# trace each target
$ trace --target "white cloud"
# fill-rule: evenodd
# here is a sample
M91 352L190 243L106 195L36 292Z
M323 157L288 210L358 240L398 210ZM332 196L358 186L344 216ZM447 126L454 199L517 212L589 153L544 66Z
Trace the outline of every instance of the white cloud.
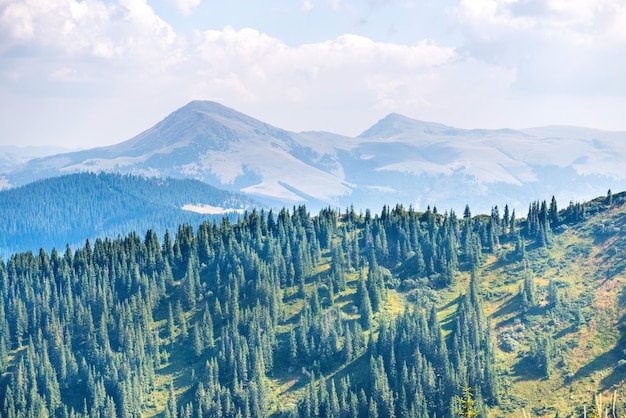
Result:
M469 33L476 36L503 33L515 33L521 36L523 31L532 31L535 37L551 40L557 40L574 45L581 44L595 44L605 42L621 42L626 29L615 30L624 26L620 24L626 12L626 3L620 0L460 0L457 11L460 21Z
M301 11L307 13L313 10L314 8L314 4L309 0L304 0L302 3L301 7Z
M411 88L403 83L414 82L421 77L434 77L439 65L444 65L454 57L454 50L423 41L415 46L406 46L375 42L367 38L353 35L344 35L335 40L292 48L277 40L261 33L249 29L237 31L227 27L224 31L209 31L199 34L197 42L198 54L191 54L205 63L192 63L190 70L202 68L203 78L210 80L210 87L215 88L217 80L224 80L224 86L230 86L234 76L240 83L237 91L241 94L245 85L245 100L262 104L267 102L292 101L308 104L319 101L341 101L358 96L375 105L386 86L393 85L399 90ZM316 119L311 111L306 116ZM207 88L206 95L212 92Z
M626 58L613 52L624 49L626 41L626 3L619 0L461 0L457 9L458 24L465 36L465 49L472 55L487 62L517 70L518 77L514 88L526 91L581 95L599 95L622 94L626 93L626 86L618 82L618 74L626 72Z
M92 101L119 120L127 108L160 109L159 116L191 99L204 98L213 99L264 118L278 125L297 130L315 128L347 132L345 113L328 112L334 107L353 107L356 114L366 105L373 120L381 110L399 110L399 103L427 103L429 99L407 97L403 91L413 91L406 83L418 83L422 80L434 78L438 67L455 58L454 50L426 41L411 46L377 42L365 37L347 34L332 40L292 47L277 39L254 29L233 29L197 31L190 36L177 35L170 25L157 16L144 0L121 0L116 5L95 1L51 0L48 7L35 0L27 0L29 8L19 20L14 20L6 34L12 48L23 48L26 55L0 64L4 74L20 73L22 81L9 86L14 93L27 88L35 106L53 106L60 111L59 101L70 105L76 94ZM134 134L155 121L152 114L150 118L138 116L131 125ZM104 120L98 123L93 116L72 124L92 122L94 126L109 124L108 117L96 115ZM115 140L124 140L122 128L130 129L120 122L110 130L120 132ZM31 26L27 40L19 28ZM50 51L47 59L42 59L40 48ZM286 112L293 114L285 120L280 119ZM30 88L37 85L42 86L37 91ZM392 91L384 92L392 85Z
M612 109L624 102L624 93L618 90L626 68L626 58L616 56L614 47L626 42L626 8L616 1L600 0L601 6L578 0L570 11L557 1L523 0L460 0L453 16L465 37L462 49L429 39L409 45L375 41L367 37L347 34L329 40L292 46L255 28L200 30L185 35L178 33L143 0L120 0L114 3L97 0L24 0L20 3L0 0L0 103L5 112L0 116L7 140L61 142L83 146L85 136L96 144L119 142L149 127L169 112L193 99L213 99L276 125L293 130L320 129L355 135L389 112L466 127L519 126L534 124L567 122L567 111L549 108L570 103L577 122L595 125L620 119L609 111L593 116L580 96L594 94L593 104L610 103ZM303 1L300 10L334 6L328 2ZM341 1L333 5L348 11L352 3ZM24 123L24 119L37 114L39 123ZM403 2L403 6L421 7L417 2ZM609 102L602 97L615 95Z
M328 5L329 5L332 10L340 10L342 7L342 1L340 0L327 0Z
M0 17L1 27L5 28L9 35L17 39L28 39L32 37L34 32L32 20L27 5L23 3L9 3L2 11L2 13Z
M104 58L131 58L148 53L161 53L176 40L172 27L154 13L145 0L121 0L116 4L109 4L95 0L85 0L81 2L73 0L25 0L19 3L10 3L1 9L0 19L4 47L23 48L52 48L51 53L77 56L92 55Z
M62 67L52 72L49 78L54 81L67 82L85 82L89 80L85 74L81 74L77 69L68 67Z
M202 0L170 0L178 9L183 15L189 15L200 5L201 1Z

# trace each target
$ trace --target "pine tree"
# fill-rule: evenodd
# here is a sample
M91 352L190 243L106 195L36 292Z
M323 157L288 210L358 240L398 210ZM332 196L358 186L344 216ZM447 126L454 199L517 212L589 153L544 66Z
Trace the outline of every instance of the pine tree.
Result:
M603 410L602 403L600 397L596 394L594 396L592 405L589 411L586 416L588 418L602 418L603 416Z
M298 346L296 338L296 334L294 331L293 326L290 330L289 337L289 360L291 365L296 365L298 362Z
M536 297L535 284L533 279L530 273L526 273L524 279L523 285L521 290L522 306L522 311L527 312L536 306Z
M170 382L168 394L168 398L166 408L166 414L167 414L172 417L176 417L178 412L177 407L176 395L175 395L173 383L171 380Z
M548 216L550 224L551 227L555 227L558 224L559 220L558 209L556 200L554 196L552 196L552 197L549 209L549 214Z
M548 289L547 300L549 304L548 307L552 308L556 307L558 303L558 291L557 286L554 280L550 279L548 285Z
M364 329L368 330L372 327L373 323L373 312L371 304L369 295L365 283L365 281L362 275L360 275L357 287L357 298L358 308L360 316L360 322Z
M168 336L172 345L174 341L175 327L174 317L172 307L170 302L168 305L168 320L167 322Z
M469 418L476 417L480 416L480 410L476 406L476 400L472 396L472 389L468 386L463 387L463 398L456 396L455 399L454 413L459 417Z
M196 357L200 357L202 354L204 350L204 346L202 337L197 321L192 328L193 336L193 350Z

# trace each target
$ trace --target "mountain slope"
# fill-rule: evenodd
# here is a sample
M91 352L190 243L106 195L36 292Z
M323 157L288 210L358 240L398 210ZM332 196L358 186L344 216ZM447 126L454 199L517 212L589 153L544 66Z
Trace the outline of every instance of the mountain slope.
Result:
M579 207L578 215L572 216L575 211L572 206L561 212L546 246L538 246L530 239L524 257L510 257L514 254L513 243L503 244L500 252L488 258L480 270L487 295L485 309L490 315L498 341L498 366L510 382L495 416L500 416L523 407L533 416L552 417L557 413L581 413L584 404L589 412L594 393L603 394L605 408L615 392L618 398L618 417L624 414L623 394L625 389L624 358L626 347L626 331L623 320L626 314L624 291L626 287L626 234L626 194L597 198Z
M132 139L117 145L31 161L25 167L10 174L9 178L12 184L19 184L60 172L65 173L79 171L113 171L151 176L199 179L210 184L286 202L294 202L315 199L326 202L349 191L335 171L338 165L331 156L320 155L311 148L300 144L294 138L298 135L271 126L213 102L201 102L195 101L176 111L155 126Z
M616 392L615 416L624 416L626 334L622 324L626 309L623 291L626 281L626 192L559 209L556 202L533 202L527 219L513 218L509 212L463 217L387 207L379 214L337 213L329 208L312 217L303 206L275 214L249 212L236 223L202 223L197 229L182 227L161 242L155 233L93 242L75 250L16 254L0 262L0 396L6 416L101 415L260 417L453 417L454 398L469 387L482 416L580 417L596 392L608 399Z
M529 201L555 195L561 201L580 201L605 193L608 188L616 190L626 188L626 173L620 166L626 159L626 133L570 127L549 127L520 130L467 130L412 119L396 114L388 115L355 139L324 132L289 132L262 122L214 102L195 101L174 112L156 125L132 139L117 145L33 160L7 173L2 179L3 183L15 186L49 176L80 171L111 171L152 176L198 179L220 188L247 193L269 204L280 206L303 202L315 210L330 205L334 207L380 208L383 204L401 202L421 209L436 203L446 209L462 210L465 204L484 212L490 211L487 205L496 202L520 209Z
M124 235L133 230L142 233L149 229L161 234L168 228L173 229L182 223L198 224L211 216L196 213L206 211L210 206L219 219L225 215L236 212L257 204L246 196L216 189L199 181L168 179L151 179L128 175L81 173L47 179L14 189L0 191L0 218L7 220L0 225L0 250L4 254L20 250L36 250L40 248L65 248L66 244L81 244L88 238Z
M420 207L433 203L448 204L460 211L462 200L482 211L489 211L483 201L507 203L511 206L519 208L527 201L546 198L554 193L560 201L584 200L605 192L608 188L621 189L626 185L626 174L619 167L626 156L626 133L609 132L575 127L552 127L521 130L466 130L413 120L399 115L392 114L383 119L359 137L362 141L352 154L373 161L372 168L382 176L405 176L415 181L415 188L407 193L407 187L398 189L405 193L400 201L420 202Z

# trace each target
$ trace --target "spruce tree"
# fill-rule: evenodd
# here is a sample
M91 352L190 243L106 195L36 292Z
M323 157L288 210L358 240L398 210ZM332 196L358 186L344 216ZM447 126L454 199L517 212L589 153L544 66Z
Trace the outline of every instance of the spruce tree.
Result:
M473 399L472 390L469 386L465 386L462 391L463 398L456 396L455 399L454 413L459 417L468 418L478 417L480 414L480 409L477 408L475 399Z
M357 293L356 297L357 297L356 303L358 303L358 309L360 316L360 322L364 329L367 330L371 328L373 323L373 312L372 307L367 289L365 284L365 280L361 274L358 281Z

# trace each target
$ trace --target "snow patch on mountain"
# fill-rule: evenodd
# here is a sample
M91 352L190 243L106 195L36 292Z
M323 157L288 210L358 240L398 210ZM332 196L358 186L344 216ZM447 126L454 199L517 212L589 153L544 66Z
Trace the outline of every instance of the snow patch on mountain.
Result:
M9 180L4 176L0 177L0 190L7 189L11 188L12 186Z
M265 181L258 184L240 189L243 192L255 196L267 198L269 196L280 201L289 202L302 203L306 201L306 199L289 190L279 183L275 181Z
M226 208L213 206L206 204L186 204L182 206L183 210L189 211L201 214L218 215L222 214L237 213L244 213L246 209L238 208Z
M16 185L65 172L80 171L113 171L151 176L191 177L233 191L242 191L273 204L305 203L313 207L354 205L363 208L389 203L421 204L425 202L462 209L466 203L488 210L484 205L545 199L556 193L567 200L586 200L612 189L626 189L626 171L622 168L626 157L626 133L557 126L519 130L460 129L436 123L420 121L392 113L355 138L317 131L295 133L277 128L214 102L194 101L174 112L151 128L129 140L117 145L35 159L6 171L0 186Z

